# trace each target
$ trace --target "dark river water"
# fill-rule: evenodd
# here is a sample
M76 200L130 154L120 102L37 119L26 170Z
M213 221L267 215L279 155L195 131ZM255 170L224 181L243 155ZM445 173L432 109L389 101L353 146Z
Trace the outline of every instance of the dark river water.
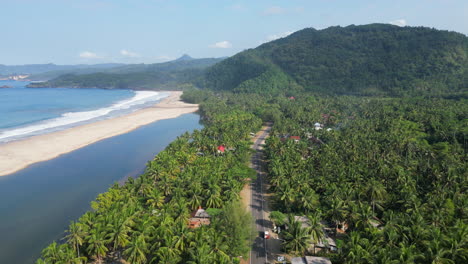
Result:
M104 192L114 183L129 177L137 176L144 170L146 162L151 159L179 135L203 127L199 122L199 116L195 114L187 114L177 118L159 121L142 127L126 134L109 138L51 160L35 164L12 175L0 177L0 263L18 264L25 263L34 263L39 256L42 249L55 240L60 239L68 227L70 221L78 219L83 213L90 209L90 202L95 199L98 194Z

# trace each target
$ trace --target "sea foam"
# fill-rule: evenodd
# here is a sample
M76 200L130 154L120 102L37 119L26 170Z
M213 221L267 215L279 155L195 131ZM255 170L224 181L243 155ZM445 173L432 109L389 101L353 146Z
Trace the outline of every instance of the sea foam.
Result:
M72 112L64 113L59 117L31 124L26 126L0 131L0 142L7 142L18 139L35 135L53 132L98 120L106 119L124 114L130 113L134 111L145 107L152 104L161 99L167 97L170 93L147 91L137 91L132 98L116 102L116 103L110 106L94 110L77 112Z

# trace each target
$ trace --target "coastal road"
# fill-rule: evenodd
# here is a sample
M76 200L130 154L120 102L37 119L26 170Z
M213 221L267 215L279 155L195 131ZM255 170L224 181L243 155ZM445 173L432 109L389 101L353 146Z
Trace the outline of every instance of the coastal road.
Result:
M256 170L257 174L257 179L251 183L251 198L250 207L254 221L255 221L256 236L253 242L250 254L250 264L256 264L275 263L277 255L280 254L281 243L272 232L272 225L268 218L268 206L266 196L265 172L263 170L263 157L262 144L264 144L266 137L268 137L271 126L264 126L254 139L254 143L252 147L256 151L252 158L251 163L252 168ZM263 235L265 231L270 232L271 238L269 239L264 239Z

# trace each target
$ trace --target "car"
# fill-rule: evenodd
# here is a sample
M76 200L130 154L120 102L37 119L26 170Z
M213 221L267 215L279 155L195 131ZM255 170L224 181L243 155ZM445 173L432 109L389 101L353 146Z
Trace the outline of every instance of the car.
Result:
M268 231L265 231L264 233L264 237L265 239L269 239L270 237L270 235Z

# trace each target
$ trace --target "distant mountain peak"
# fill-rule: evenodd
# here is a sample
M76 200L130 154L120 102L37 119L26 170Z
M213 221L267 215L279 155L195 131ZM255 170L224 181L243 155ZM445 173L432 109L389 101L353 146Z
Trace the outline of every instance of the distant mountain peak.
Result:
M185 61L191 60L195 59L193 58L187 54L183 54L180 58L176 59L176 61Z

